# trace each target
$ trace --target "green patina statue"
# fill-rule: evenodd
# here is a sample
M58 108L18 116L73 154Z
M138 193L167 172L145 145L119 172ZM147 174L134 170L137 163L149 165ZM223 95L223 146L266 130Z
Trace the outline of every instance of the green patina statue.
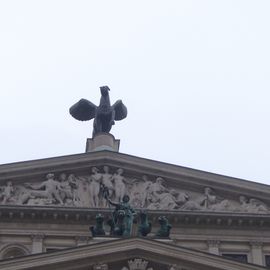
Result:
M158 221L160 225L160 227L156 234L157 237L169 237L170 235L170 231L172 227L170 223L169 225L168 219L164 216L160 216L158 219Z
M100 236L105 236L105 231L103 225L104 220L104 216L102 214L98 213L96 216L96 225L89 228L91 232L93 237Z
M112 220L110 220L108 224L111 226L111 235L125 236L126 237L131 236L134 217L136 213L132 207L130 206L129 201L130 199L128 195L124 195L123 198L122 202L118 203L116 202L112 202L108 197L106 193L105 194L105 198L109 203L111 205L115 206L115 209L113 213L113 217Z
M151 232L152 226L151 222L148 221L148 217L146 212L142 210L139 215L140 217L140 223L138 227L138 231L137 235L140 237L145 237Z

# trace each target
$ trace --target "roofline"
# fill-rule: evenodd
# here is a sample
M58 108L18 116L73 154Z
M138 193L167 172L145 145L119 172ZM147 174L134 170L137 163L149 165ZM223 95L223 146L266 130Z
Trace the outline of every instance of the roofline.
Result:
M215 177L224 177L228 179L241 181L248 182L267 187L270 187L270 185L265 184L246 179L234 177L216 173L206 171L183 166L172 163L165 162L157 160L150 159L132 155L124 153L110 151L108 150L103 150L101 151L91 152L75 154L53 157L45 158L30 160L15 162L10 163L0 164L0 174L2 170L4 171L7 169L12 168L23 165L24 169L29 164L33 164L38 165L39 163L43 163L47 161L52 161L52 162L63 159L68 160L70 159L84 157L92 155L95 156L101 154L105 154L109 156L112 155L116 155L124 157L128 157L133 159L137 159L143 161L157 163L177 168L183 170L187 172L192 171L200 174L204 174L211 175Z
M254 270L267 269L266 267L253 264L240 262L233 260L217 255L193 249L180 246L170 243L165 243L157 240L134 237L129 238L124 238L111 240L104 242L98 243L82 246L69 248L57 251L50 253L45 253L33 254L21 257L7 259L0 261L0 265L1 269L10 269L8 268L1 268L7 266L12 267L12 264L16 264L31 263L32 259L35 263L42 259L49 261L48 265L51 263L58 263L61 256L67 256L67 259L71 257L68 255L72 252L74 256L74 260L84 259L90 256L96 256L101 250L103 251L110 250L117 247L117 249L113 250L113 253L121 252L135 249L139 250L144 248L140 245L144 243L147 245L151 244L157 251L161 249L166 250L173 258L174 252L184 252L182 260L188 256L195 256L199 260L202 256L204 259L211 260L208 263L215 258L217 265L224 263L230 264L230 266L237 266L242 267L238 269L247 269ZM87 250L95 252L92 254L87 254ZM124 249L122 250L119 245L122 244ZM147 252L150 246L146 246ZM53 258L58 258L54 262ZM98 255L102 257L102 253ZM74 253L75 251L77 255L75 256ZM152 249L151 252L155 252ZM47 260L48 257L51 260Z

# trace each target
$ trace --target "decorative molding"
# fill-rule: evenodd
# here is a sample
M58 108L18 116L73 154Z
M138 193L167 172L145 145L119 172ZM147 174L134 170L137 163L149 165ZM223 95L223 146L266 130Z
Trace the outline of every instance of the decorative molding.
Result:
M166 215L170 222L174 226L190 226L203 227L207 224L208 227L219 227L224 228L228 227L233 228L256 228L261 229L270 227L270 215L260 215L249 213L232 213L222 212L222 213L203 211L181 211L172 210L166 211ZM0 211L1 221L10 222L34 222L32 221L44 222L44 218L49 223L55 223L54 214L57 213L57 221L64 224L68 221L77 224L85 224L83 225L95 224L95 218L97 209L78 208L66 207L57 207L42 206L44 207L30 206L0 205ZM165 212L148 210L147 211L149 218L153 225L158 225L158 217ZM98 210L103 215L106 220L111 216L111 211L105 208ZM80 218L78 221L76 213L79 214ZM199 215L200 221L198 224L197 219ZM12 213L12 218L10 218L10 213ZM250 220L254 220L251 224ZM177 216L177 222L175 221Z
M208 247L219 248L220 244L220 240L210 239L212 240L207 240Z
M182 268L181 266L174 264L172 266L171 264L168 268L168 270L188 270L186 268Z
M121 270L153 270L153 268L147 268L149 262L140 258L136 258L132 260L128 260L128 267L129 267L128 269L125 265Z
M252 247L255 248L261 248L263 246L263 242L262 241L252 240L249 242Z
M93 270L109 270L108 264L100 263L101 264L97 264L93 266Z
M30 252L28 248L21 244L7 244L3 246L0 250L0 258L3 258L7 252L8 252L12 250L21 250L24 255L29 255L30 253Z
M45 234L39 233L35 234L32 234L31 237L32 241L43 241L44 237L45 239Z

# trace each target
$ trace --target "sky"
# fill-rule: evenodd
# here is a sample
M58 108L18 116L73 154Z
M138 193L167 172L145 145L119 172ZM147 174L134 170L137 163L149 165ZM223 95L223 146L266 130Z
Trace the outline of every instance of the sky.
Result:
M269 125L270 107L270 0L138 0L134 1L126 0L87 0L32 0L0 0L0 150L0 164L81 153L85 151L86 138L91 137L93 121L85 122L77 121L69 115L69 107L81 98L85 98L98 105L100 97L99 86L109 85L111 102L121 98L128 109L128 117L116 123L111 132L116 138L121 140L120 152L132 155L264 183L270 184L270 129Z

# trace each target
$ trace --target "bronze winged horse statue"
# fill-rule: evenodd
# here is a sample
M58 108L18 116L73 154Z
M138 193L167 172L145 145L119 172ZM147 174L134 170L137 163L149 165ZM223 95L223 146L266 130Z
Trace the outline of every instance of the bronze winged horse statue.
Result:
M76 119L81 121L85 121L90 120L94 118L93 131L93 138L97 134L102 132L109 133L111 129L115 122L126 118L127 114L127 109L121 100L118 100L111 106L109 94L109 90L110 90L108 86L104 86L100 87L101 97L99 106L97 106L91 102L85 99L81 99L70 108L70 114Z

